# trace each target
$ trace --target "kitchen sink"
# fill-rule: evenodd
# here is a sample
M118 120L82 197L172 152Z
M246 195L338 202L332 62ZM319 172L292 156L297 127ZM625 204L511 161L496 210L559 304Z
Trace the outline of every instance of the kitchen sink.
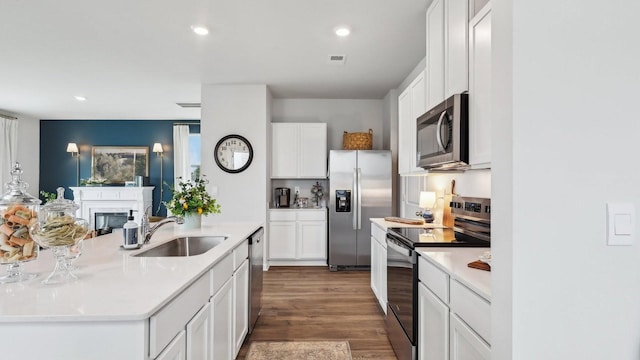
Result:
M205 253L216 246L222 244L229 236L186 236L176 238L161 245L149 249L134 255L136 257L172 257L177 256L181 257L188 256L193 256Z

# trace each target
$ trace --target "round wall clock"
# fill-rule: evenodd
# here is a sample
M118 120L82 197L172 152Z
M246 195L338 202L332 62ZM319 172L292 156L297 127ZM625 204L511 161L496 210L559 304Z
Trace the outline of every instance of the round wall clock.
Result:
M230 173L238 173L247 169L251 163L253 156L253 150L248 140L242 136L233 134L225 136L219 140L214 149L214 158L217 165L224 171Z

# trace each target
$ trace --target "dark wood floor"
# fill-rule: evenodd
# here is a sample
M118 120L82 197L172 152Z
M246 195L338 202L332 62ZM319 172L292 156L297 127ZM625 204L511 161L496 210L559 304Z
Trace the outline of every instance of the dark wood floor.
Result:
M330 272L327 267L271 267L269 271L264 273L263 308L254 331L245 342L237 359L244 359L251 341L294 341L323 340L348 340L352 351L353 360L374 359L397 360L386 335L384 318L370 287L370 271L348 271Z

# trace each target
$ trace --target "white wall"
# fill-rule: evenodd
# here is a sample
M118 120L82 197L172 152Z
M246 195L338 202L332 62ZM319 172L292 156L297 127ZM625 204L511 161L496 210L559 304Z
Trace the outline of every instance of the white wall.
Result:
M637 16L640 11L640 1L576 2L494 0L493 27L494 70L494 109L498 109L494 123L493 196L492 248L494 261L492 293L493 297L492 359L640 359L640 222L636 213L635 244L629 247L606 246L606 203L616 201L633 203L640 212L640 172L637 149L640 121L636 106L640 76Z
M18 123L18 157L14 160L21 162L24 173L22 179L29 184L28 193L36 198L39 197L39 164L40 142L40 122L38 119L17 115ZM1 193L4 193L4 184L2 184L3 189Z
M342 149L343 132L367 132L371 128L373 132L373 150L382 150L383 140L383 100L355 99L273 99L272 106L272 122L298 122L302 123L317 122L327 123L327 133L328 150Z
M210 189L221 205L223 213L206 217L203 222L205 224L240 221L266 221L267 188L267 164L270 151L267 147L270 121L269 106L271 98L266 85L203 85L201 102L202 106L201 132L202 142L202 172L211 180ZM252 145L254 152L253 160L248 169L241 173L230 174L223 171L214 163L213 150L218 140L228 134L238 134L244 136Z

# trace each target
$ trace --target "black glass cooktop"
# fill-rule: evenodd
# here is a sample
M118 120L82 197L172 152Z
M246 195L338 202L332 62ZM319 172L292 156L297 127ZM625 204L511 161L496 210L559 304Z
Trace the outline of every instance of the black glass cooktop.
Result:
M478 239L456 232L451 228L443 229L406 228L388 228L389 234L401 241L411 248L416 247L490 247L489 242Z

